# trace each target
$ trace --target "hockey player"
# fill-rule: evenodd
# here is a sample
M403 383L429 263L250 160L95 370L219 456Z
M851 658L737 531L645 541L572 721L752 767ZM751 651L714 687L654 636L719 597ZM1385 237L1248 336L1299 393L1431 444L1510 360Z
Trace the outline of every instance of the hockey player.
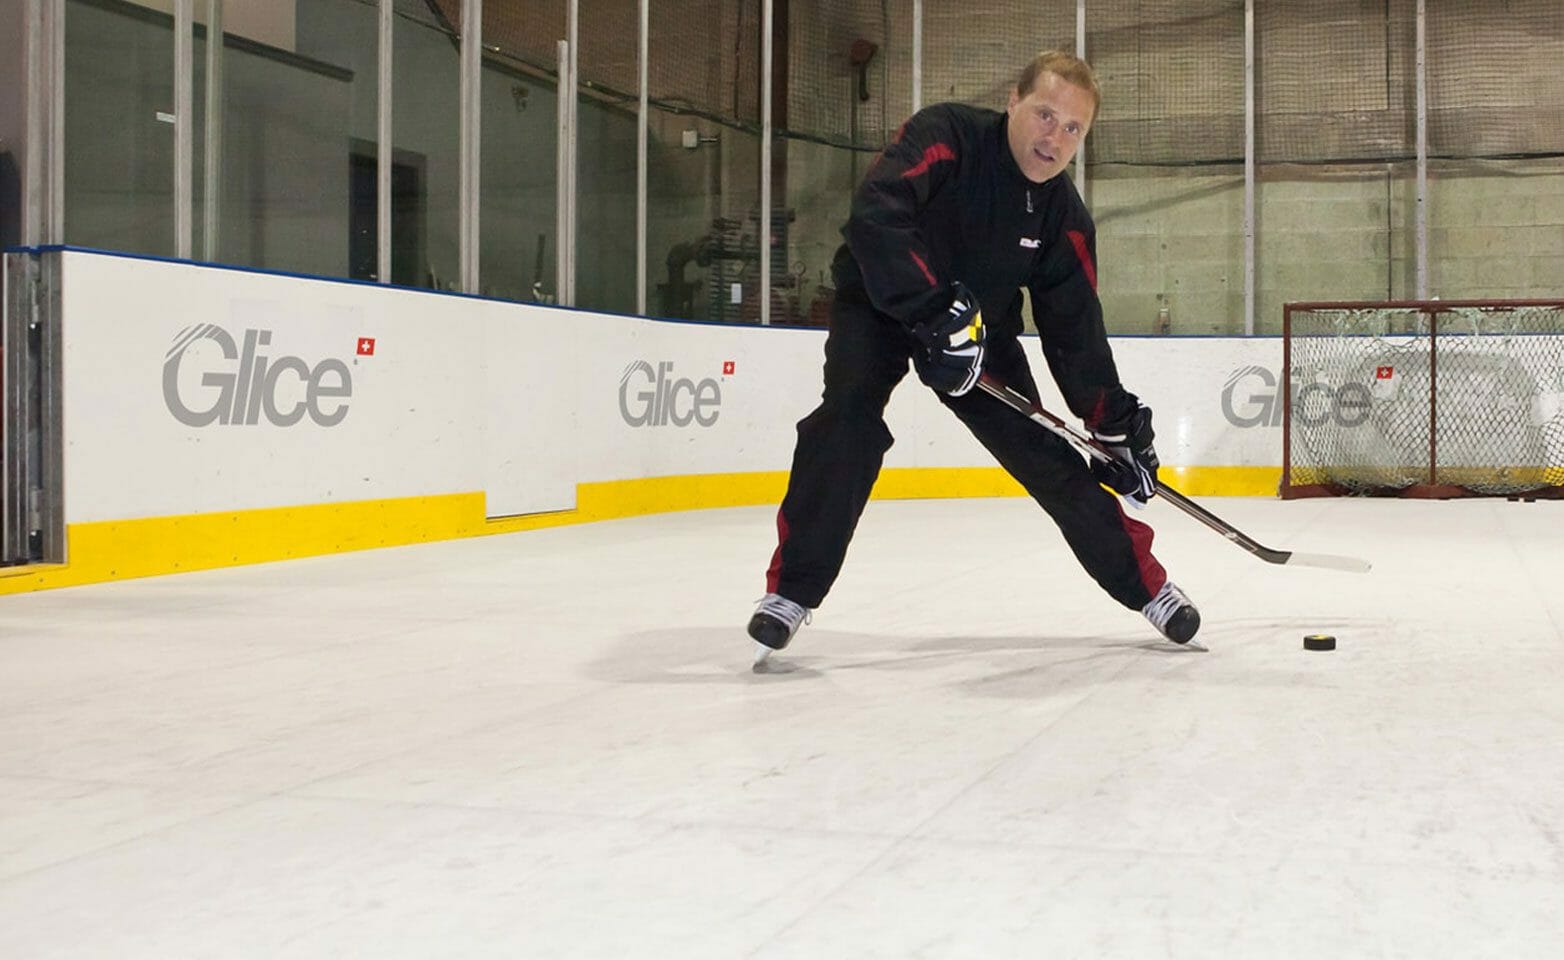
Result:
M777 517L779 542L767 572L767 592L747 627L765 653L784 648L831 588L892 439L883 419L884 407L911 363L918 375L1055 521L1081 565L1115 601L1141 612L1169 640L1186 644L1199 629L1199 613L1151 554L1152 530L1126 515L1102 483L1140 506L1155 494L1158 465L1150 410L1121 385L1105 332L1096 287L1094 223L1065 171L1096 116L1101 94L1089 64L1067 53L1048 50L1024 67L1004 113L955 104L932 105L909 118L857 188L833 265L836 293L826 344L822 403L800 423L789 483ZM984 371L1038 402L1038 392L1020 342L1022 287L1028 289L1044 357L1069 408L1119 459L1090 466L1068 444L973 386Z

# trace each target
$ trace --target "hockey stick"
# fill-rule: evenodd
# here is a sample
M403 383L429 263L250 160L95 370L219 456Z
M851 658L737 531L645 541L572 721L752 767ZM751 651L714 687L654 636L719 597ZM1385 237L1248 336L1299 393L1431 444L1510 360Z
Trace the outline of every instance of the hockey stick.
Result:
M1264 546L1159 480L1156 494L1251 554L1267 563L1307 566L1361 573L1371 570L1370 563L1361 559L1339 555L1304 553L1274 549ZM1113 455L1099 442L1040 406L1032 403L1030 399L985 373L980 376L977 387L1064 439L1088 458L1105 462L1113 459Z

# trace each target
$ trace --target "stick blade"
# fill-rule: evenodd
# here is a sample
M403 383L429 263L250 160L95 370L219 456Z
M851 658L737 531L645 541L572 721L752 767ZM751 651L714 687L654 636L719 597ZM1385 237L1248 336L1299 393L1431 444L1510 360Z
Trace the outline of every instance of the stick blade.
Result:
M1355 573L1368 573L1372 568L1371 562L1353 557L1329 554L1291 552L1284 562L1288 565L1306 566Z

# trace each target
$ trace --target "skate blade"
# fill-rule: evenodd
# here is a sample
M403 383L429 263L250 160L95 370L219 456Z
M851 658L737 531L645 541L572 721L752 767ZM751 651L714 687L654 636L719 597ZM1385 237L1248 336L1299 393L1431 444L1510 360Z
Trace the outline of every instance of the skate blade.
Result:
M762 673L769 671L769 659L774 649L755 641L755 653L751 668L753 672Z

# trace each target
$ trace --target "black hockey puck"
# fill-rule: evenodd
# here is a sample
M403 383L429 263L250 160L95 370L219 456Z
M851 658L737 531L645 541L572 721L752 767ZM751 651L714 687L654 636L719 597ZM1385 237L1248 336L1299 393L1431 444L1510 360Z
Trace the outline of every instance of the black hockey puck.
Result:
M1303 643L1304 649L1314 651L1331 651L1336 649L1336 638L1330 635L1320 634L1312 634L1304 636Z

